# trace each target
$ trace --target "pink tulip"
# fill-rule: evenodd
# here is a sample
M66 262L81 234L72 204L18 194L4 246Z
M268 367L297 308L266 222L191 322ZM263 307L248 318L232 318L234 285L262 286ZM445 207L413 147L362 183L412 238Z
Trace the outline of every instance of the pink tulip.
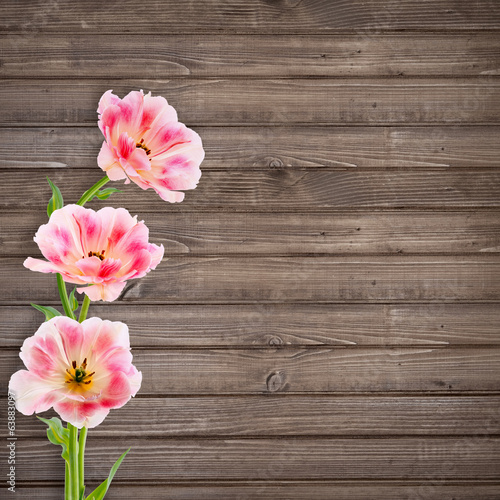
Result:
M178 121L175 109L167 103L166 99L160 96L152 97L150 92L145 96L142 91L133 91L121 99L108 90L101 98L98 106L99 120L98 124L105 138L98 156L98 165L105 171L111 180L126 179L125 183L134 182L143 189L153 188L166 202L181 202L185 195L178 190L187 190L195 188L201 176L200 165L204 157L204 152L199 135Z
M104 321L99 318L92 318L80 323L67 317L60 316L43 323L35 334L25 340L21 349L20 356L27 369L18 371L11 376L8 390L15 395L17 410L26 415L43 412L53 407L63 420L79 428L86 427L91 428L100 424L108 414L110 409L122 407L139 390L143 376L132 363L130 348L128 328L124 323Z
M132 217L126 209L106 207L96 212L77 205L68 205L53 212L48 223L40 227L34 239L47 261L30 257L25 260L24 266L31 270L46 273L60 273L66 282L91 286L77 288L78 293L84 293L92 300L114 301L119 296L129 279L142 277L157 266L163 257L164 247L148 243L148 228L142 221L137 223L137 217Z

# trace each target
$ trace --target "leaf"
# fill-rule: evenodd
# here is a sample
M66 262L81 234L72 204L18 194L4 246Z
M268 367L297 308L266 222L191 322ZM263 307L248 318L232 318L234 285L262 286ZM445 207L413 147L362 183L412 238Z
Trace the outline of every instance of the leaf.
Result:
M107 188L102 190L101 190L95 195L101 200L106 200L111 194L115 193L119 193L122 192L118 189L114 188Z
M86 497L86 500L102 500L107 492L113 478L121 463L127 454L130 450L130 448L125 452L123 453L115 463L111 469L108 478L95 489L90 495Z
M79 301L75 298L76 286L72 291L69 296L69 301L70 307L71 307L73 312L77 310L79 306Z
M47 321L57 316L62 316L62 315L59 311L52 307L48 306L41 306L33 303L29 304L36 309L44 314L45 314L45 321Z
M61 421L58 417L53 417L49 420L41 417L36 417L40 420L48 425L47 436L50 442L54 444L62 446L63 450L61 454L62 458L66 460L69 464L69 447L70 433L68 429L63 426Z
M52 190L53 195L52 196L48 203L47 210L47 215L50 217L53 212L57 209L63 208L64 204L63 199L61 192L57 186L53 184L47 176L47 180Z
M118 189L114 188L105 188L107 189L100 190L93 194L87 201L91 201L92 200L96 197L101 200L106 200L112 194L122 192ZM92 191L94 187L88 190L82 195L82 199L87 197Z

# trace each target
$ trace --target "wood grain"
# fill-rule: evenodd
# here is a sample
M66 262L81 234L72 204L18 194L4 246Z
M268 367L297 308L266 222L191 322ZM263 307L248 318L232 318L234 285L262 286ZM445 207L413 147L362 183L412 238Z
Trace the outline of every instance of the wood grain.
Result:
M304 124L319 125L357 125L498 124L500 113L500 81L489 74L473 80L460 78L449 79L431 78L406 79L384 78L370 80L358 79L298 79L250 80L245 79L97 80L42 80L31 81L11 79L3 80L0 90L0 125L38 125L51 124L58 125L91 124L95 127L97 104L102 94L110 88L121 97L130 91L142 89L164 97L178 110L179 120L191 126ZM22 101L18 93L22 86Z
M498 500L498 493L500 485L479 483L472 481L449 485L449 482L433 476L426 480L408 481L404 484L380 481L370 482L358 480L354 483L344 482L312 482L254 481L246 483L210 482L201 484L191 480L188 484L159 483L143 485L118 485L115 480L106 497L110 500L129 498L141 498L141 500L164 500L167 493L170 500L190 500L194 499L215 500L247 500L256 497L263 500L304 500L304 498L312 498L316 500L331 500L333 494L336 500L358 500L362 498L373 500L400 500L404 498L418 498L424 495L427 500L441 500L451 498L455 500ZM46 487L40 486L22 486L16 490L16 500L53 500L61 495L63 485Z
M289 396L285 397L240 396L212 397L189 397L135 398L119 411L111 411L104 424L90 430L89 445L95 438L110 437L124 439L129 436L160 439L171 437L208 438L242 437L311 436L367 437L374 436L457 436L470 435L483 438L500 432L500 396L411 396L313 396ZM16 417L16 436L23 442L31 438L45 438L46 426L38 420L18 413ZM7 403L1 400L0 417L7 422ZM56 412L50 411L43 414L44 419L56 416ZM151 426L146 415L155 423Z
M38 1L33 2L6 0L2 3L4 15L0 23L1 30L25 37L34 36L40 32L71 34L77 32L118 34L125 38L131 33L183 34L188 33L295 33L358 33L366 38L386 30L433 30L441 32L449 30L498 29L500 22L500 11L497 3L489 0L479 0L471 3L466 0L436 0L431 3L414 0L354 2L347 0L295 0L272 2L265 0L238 0L230 1L210 0L187 4L169 0L150 0L139 7L131 0L104 3L94 0L81 4L66 0L61 0L54 4Z
M474 170L478 167L498 168L500 153L500 126L461 126L406 127L320 127L308 126L286 127L196 127L197 131L202 138L206 156L202 164L202 170L255 170L289 168L325 168L342 170L363 169L438 169L459 168ZM46 128L0 128L0 168L8 169L27 168L37 171L44 168L96 168L96 160L104 137L97 127L68 127Z
M167 256L184 255L208 256L213 255L303 255L320 254L345 255L384 254L459 254L500 253L500 215L499 211L485 212L399 212L375 213L370 212L338 213L330 217L320 213L244 213L240 214L218 213L171 213L141 212L140 216L146 223L150 231L150 240L164 245ZM40 253L33 237L39 226L47 223L47 215L38 211L0 215L0 224L2 231L0 238L0 256L33 256Z
M114 195L104 202L94 201L87 206L98 208L105 206L126 207L130 212L138 213L154 211L159 213L216 211L239 212L322 212L352 209L433 209L500 208L500 170L476 169L472 178L468 172L459 170L435 171L366 171L358 170L342 171L319 169L292 169L284 168L253 172L234 171L228 168L221 172L206 171L202 177L199 188L187 192L183 204L170 204L165 202L152 190L144 191L133 184L112 183L123 192ZM66 203L76 203L83 191L103 177L103 172L97 167L91 170L40 169L35 177L30 170L3 172L2 177L5 195L0 198L0 207L12 211L44 213L51 194L50 188L46 180L47 175L61 189Z
M254 348L296 346L435 346L499 345L500 341L500 309L496 303L488 304L359 304L323 305L313 304L187 305L162 305L152 306L114 303L105 305L93 304L88 315L126 323L129 327L132 347L164 348L181 347L239 347ZM0 324L0 347L20 348L24 339L35 332L44 318L42 314L29 306L3 306L0 310L2 317Z
M367 392L420 392L447 393L500 391L500 350L486 347L454 348L404 347L396 348L370 347L309 349L292 347L271 349L199 349L155 350L133 349L134 363L143 374L141 396L194 395L219 395L292 393L301 394ZM24 367L16 351L0 351L0 379L5 388L12 373Z
M167 257L155 271L143 279L129 281L119 300L127 302L141 302L154 304L185 303L322 302L395 302L462 301L467 302L498 301L500 297L498 286L500 275L500 261L497 255L485 255L465 257L358 257L265 257L259 258L215 257ZM4 286L8 292L3 300L3 304L59 303L58 293L54 285L55 277L22 269L22 258L4 258L0 263Z
M360 438L356 439L326 438L310 440L295 438L265 439L239 439L211 440L189 439L147 440L129 437L116 440L92 440L86 448L86 482L101 481L104 471L116 460L121 450L130 445L132 449L116 475L117 480L137 481L214 480L285 480L370 479L427 480L434 478L440 481L454 479L498 480L498 469L500 465L499 438L487 436L481 438L469 437L437 438ZM17 443L23 450L18 462L18 481L59 480L64 472L60 451L46 440L31 440Z
M123 36L84 33L76 34L54 34L26 37L20 44L17 36L9 35L0 36L0 45L9 48L2 53L1 78L144 78L145 74L155 78L189 77L296 77L327 76L331 77L416 76L478 76L498 74L500 46L499 37L494 33L473 33L466 37L461 34L415 33L411 35L373 33L366 37L361 33L353 35L312 35L296 36L270 35L232 36L228 38L226 34L210 35L161 35L155 34Z

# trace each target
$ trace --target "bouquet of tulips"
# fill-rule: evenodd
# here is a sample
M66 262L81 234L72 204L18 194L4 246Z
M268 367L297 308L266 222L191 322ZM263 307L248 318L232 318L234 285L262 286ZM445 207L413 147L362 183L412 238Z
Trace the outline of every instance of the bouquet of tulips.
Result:
M65 460L65 500L101 500L105 495L115 473L128 451L124 452L111 469L108 478L89 494L85 493L84 470L84 454L88 430L102 423L110 410L122 407L141 387L142 375L133 364L127 325L121 322L113 322L94 317L86 320L91 301L113 301L119 297L128 280L142 277L155 268L163 258L164 247L149 243L148 227L123 208L106 207L96 211L83 206L95 198L106 199L119 190L103 187L111 180L132 181L144 190L151 188L166 202L181 202L185 196L182 190L194 189L201 176L200 165L204 157L201 139L197 134L178 121L175 109L162 97L135 91L120 99L110 91L103 94L98 107L98 125L105 138L96 162L107 175L85 192L76 204L64 205L61 191L49 180L52 193L47 210L49 221L40 227L34 239L46 260L27 258L24 264L29 270L55 274L64 314L52 307L31 304L45 315L46 320L33 335L24 341L19 355L27 368L12 374L8 392L14 397L17 410L26 415L43 412L51 408L67 423L67 427L56 417L49 419L39 418L48 425L47 436L52 443L62 446L62 456ZM68 296L66 282L77 285ZM81 305L74 293L84 294Z

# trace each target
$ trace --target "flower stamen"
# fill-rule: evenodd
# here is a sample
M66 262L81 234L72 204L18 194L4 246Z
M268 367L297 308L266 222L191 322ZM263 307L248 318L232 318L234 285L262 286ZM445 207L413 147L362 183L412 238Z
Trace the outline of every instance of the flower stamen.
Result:
M90 257L94 256L98 257L101 261L105 259L104 252L105 254L105 250L102 250L100 253L96 252L89 251L88 253L88 257Z
M136 148L140 148L144 150L148 156L151 152L151 150L144 144L144 140L145 139L141 138L140 142L136 143Z
M88 373L86 372L87 364L87 359L86 357L79 367L76 361L72 361L72 365L71 369L66 369L66 378L65 383L69 384L73 384L77 387L74 388L81 388L80 384L90 385L92 382L92 377L95 373L95 371Z

